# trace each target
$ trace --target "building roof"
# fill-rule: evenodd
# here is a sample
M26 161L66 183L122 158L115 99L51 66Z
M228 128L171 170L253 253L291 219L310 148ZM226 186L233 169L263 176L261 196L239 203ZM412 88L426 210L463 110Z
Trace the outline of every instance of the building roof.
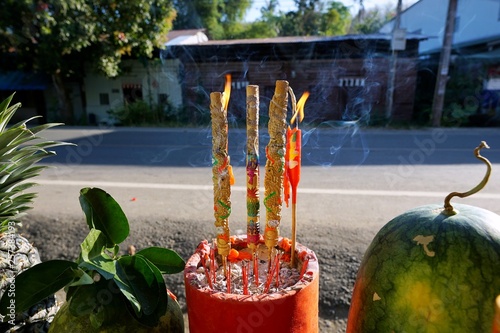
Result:
M290 60L311 59L354 58L370 56L387 56L391 51L392 34L377 33L366 35L318 36L285 37L229 40L212 40L192 45L168 45L161 53L162 58L183 58L187 61L194 61L209 62L224 59L228 61L240 61L244 59L250 61L260 61L264 59L285 61ZM406 34L407 49L399 54L403 57L409 57L416 56L419 42L428 37L418 34Z
M205 29L187 29L185 30L174 30L169 32L167 36L167 41L165 45L167 46L172 45L187 45L198 44L209 40L205 33Z
M273 44L296 43L326 42L335 41L367 40L386 40L390 41L392 38L392 34L378 33L372 34L355 34L335 36L299 36L281 37L265 38L245 39L223 40L209 40L203 43L199 45L224 45L247 44ZM424 40L429 37L415 33L408 33L405 39L414 40Z

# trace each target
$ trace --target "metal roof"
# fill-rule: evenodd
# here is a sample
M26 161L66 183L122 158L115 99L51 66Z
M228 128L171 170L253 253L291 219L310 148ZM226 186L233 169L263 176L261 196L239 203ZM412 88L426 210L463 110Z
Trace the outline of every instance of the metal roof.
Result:
M392 40L392 34L376 33L372 34L354 34L335 36L299 36L283 37L265 38L245 39L223 40L210 40L197 45L224 45L247 44L268 44L266 43L274 44L297 43L324 42L337 41L339 42L353 40ZM427 36L415 33L406 33L406 39L411 40L424 40L428 38Z

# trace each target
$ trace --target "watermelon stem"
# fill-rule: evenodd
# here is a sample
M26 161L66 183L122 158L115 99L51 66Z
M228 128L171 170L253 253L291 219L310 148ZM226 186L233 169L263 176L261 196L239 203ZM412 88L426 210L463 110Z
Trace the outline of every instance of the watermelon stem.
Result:
M492 166L489 160L484 157L480 155L480 150L483 148L490 148L485 141L481 141L480 145L474 149L474 154L477 158L485 163L487 167L487 170L485 175L480 183L472 189L466 192L461 193L459 192L452 192L445 198L444 203L445 212L453 214L455 213L453 207L450 202L453 197L457 196L461 198L467 197L479 191L484 188L488 181L491 173Z

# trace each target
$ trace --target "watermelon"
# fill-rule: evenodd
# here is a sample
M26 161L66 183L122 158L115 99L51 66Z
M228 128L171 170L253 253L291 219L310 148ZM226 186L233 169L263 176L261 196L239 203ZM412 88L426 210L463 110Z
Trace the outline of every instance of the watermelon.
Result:
M491 166L488 161L488 172L480 185L466 193L453 193L446 197L444 205L434 204L414 208L396 217L386 224L376 235L367 250L359 269L352 296L347 325L347 333L378 332L426 332L430 333L459 332L491 332L495 308L495 299L500 293L500 216L490 211L478 207L461 204L450 205L450 199L454 196L464 197L474 193L481 189L486 183L490 174Z
M353 293L348 319L348 332L490 332L494 313L494 300L500 292L500 216L492 212L477 207L456 204L455 208L459 212L454 215L447 215L441 205L428 205L413 209L397 217L384 226L375 237L366 252L359 270Z

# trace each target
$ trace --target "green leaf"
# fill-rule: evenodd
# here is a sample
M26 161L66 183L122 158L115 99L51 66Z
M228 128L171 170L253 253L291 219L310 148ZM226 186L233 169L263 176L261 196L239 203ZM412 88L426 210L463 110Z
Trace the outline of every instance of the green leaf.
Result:
M106 319L105 307L103 306L99 306L96 311L92 312L89 317L90 323L91 321L91 326L96 330L100 328L102 326Z
M116 262L116 272L115 281L122 292L132 305L136 314L140 318L143 314L148 315L153 313L158 305L160 292L157 279L155 274L145 259L140 256L125 256L120 258Z
M79 265L79 267L88 269L89 270L98 272L104 279L109 280L114 278L116 274L115 260L108 255L103 252L101 255L94 257L89 261L82 261Z
M77 272L77 276L78 274L82 274L81 275L78 280L76 280L68 285L69 286L83 286L90 285L94 283L94 281L92 277L82 270L78 270Z
M0 104L0 131L3 132L13 115L16 111L21 105L22 104L18 103L10 107L9 106L14 96L14 94L12 94L3 101Z
M83 188L80 192L80 202L82 209L86 215L87 223L90 229L94 228L102 231L108 240L107 247L112 247L116 244L119 244L127 238L129 233L129 226L127 218L118 203L106 192L98 188Z
M15 305L17 313L23 312L33 305L45 299L69 284L74 280L80 278L81 274L77 265L75 262L60 260L54 260L43 262L32 267L18 275L15 279L14 285L15 287L15 293L4 293L0 303L0 314L5 316L8 312L8 307L13 296L15 296Z
M144 325L151 327L157 326L160 319L165 313L167 311L168 303L171 300L167 293L167 289L161 272L151 262L147 261L151 269L155 275L156 280L158 284L159 291L158 298L158 305L153 313L149 315L143 315L136 319Z
M92 258L100 256L105 248L108 242L105 235L102 231L92 228L89 233L80 246L82 259L85 261L91 261Z
M137 252L136 255L140 255L144 257L148 260L158 268L162 274L173 274L178 273L184 270L185 266L185 262L175 251L168 249L157 247L150 247L145 249L144 249Z
M92 228L87 236L80 246L81 250L79 266L87 269L96 271L108 280L112 279L116 273L114 261L109 255L104 252L108 241L105 235L102 231Z
M69 310L73 316L79 317L77 316L87 315L93 312L95 308L99 305L98 298L99 287L95 284L85 286L81 286L74 289L71 293L71 298L67 300L69 303Z

